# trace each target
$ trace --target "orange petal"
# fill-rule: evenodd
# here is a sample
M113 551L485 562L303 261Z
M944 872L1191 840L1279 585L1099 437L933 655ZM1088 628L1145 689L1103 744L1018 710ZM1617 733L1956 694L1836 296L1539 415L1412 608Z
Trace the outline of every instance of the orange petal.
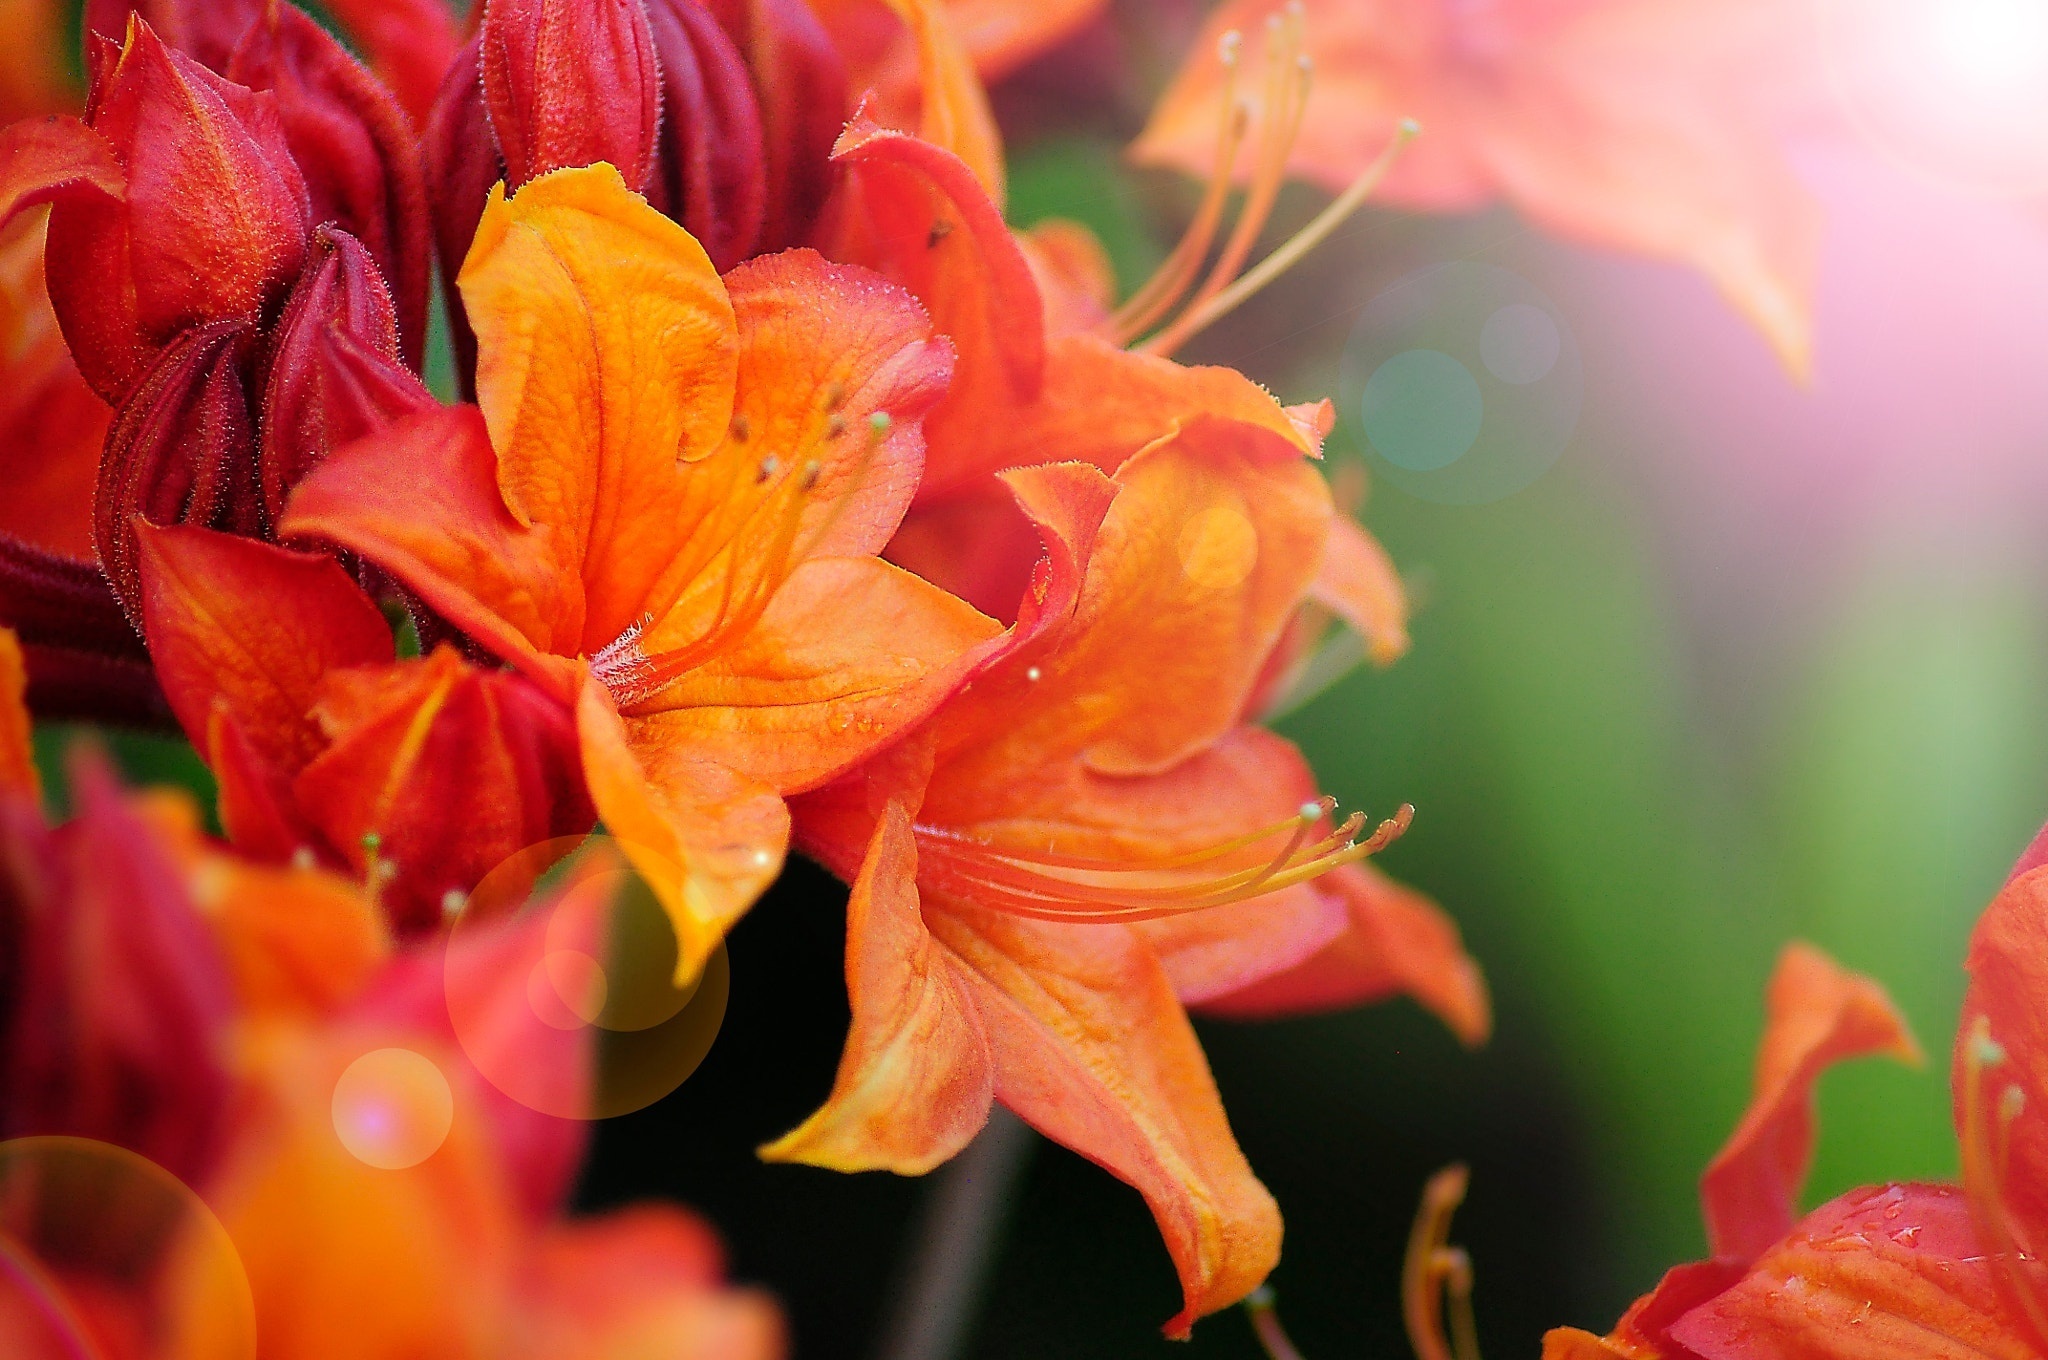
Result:
M806 479L792 551L812 555L861 555L879 551L893 533L917 487L923 460L922 418L947 388L952 354L914 298L860 268L828 263L810 250L793 250L747 262L726 275L739 335L738 381L732 422L716 452L686 469L664 570L643 606L665 632L692 640L712 628L721 608L730 610L729 581L761 575L779 527L766 507L790 476ZM665 619L680 598L687 607Z
M962 683L1000 632L1000 626L949 594L875 557L816 558L800 567L779 590L759 623L735 644L628 712L627 737L636 750L657 747L685 750L785 793L811 788L839 774L924 719Z
M617 637L641 614L651 586L674 552L679 463L704 458L724 437L733 411L737 345L732 306L712 264L694 238L631 192L609 164L554 172L535 180L509 199L494 191L458 280L479 348L477 392L498 458L497 484L519 524L548 527L559 570L584 585L581 651L594 652Z
M268 867L222 851L201 833L196 806L185 795L159 791L136 796L138 811L158 830L186 877L194 904L218 937L241 1009L260 1019L290 1016L310 1018L331 1014L357 993L389 955L390 942L372 898L359 885L314 869Z
M1313 579L1331 516L1329 491L1320 475L1294 455L1275 461L1265 428L1199 417L1130 460L1115 477L1116 496L1094 537L1075 611L1031 645L1016 648L949 708L942 744L953 763L948 782L998 788L1032 776L1065 753L1106 775L1154 773L1171 767L1234 728L1265 660Z
M0 496L0 531L37 547L81 561L94 561L92 506L102 449L112 411L85 383L71 357L50 302L43 275L47 214L36 212L0 229L0 354L4 354L4 390L0 390L0 446L19 451L7 470L4 496Z
M380 612L335 561L196 527L137 524L143 581L143 618L159 680L189 737L206 747L215 703L224 701L260 757L292 773L304 766L326 743L311 714L316 687L329 669L391 660L394 652L390 627Z
M1143 449L1186 424L1204 419L1241 425L1247 440L1269 445L1274 457L1312 455L1317 447L1290 414L1259 386L1230 368L1184 366L1165 359L1122 350L1094 335L1074 334L1049 342L1042 396L992 420L987 410L947 401L927 424L929 483L935 489L969 487L1002 469L1054 461L1085 461L1111 473Z
M1768 1247L1742 1279L1670 1326L1671 1339L1705 1360L1880 1360L1910 1356L1917 1360L2027 1360L2040 1354L2001 1306L1992 1263L1973 1228L1965 1195L1951 1186L1894 1185L1856 1190L1807 1216L1784 1240Z
M788 845L788 808L772 789L725 768L697 758L686 744L633 744L609 695L595 679L585 680L576 708L585 776L599 815L664 905L678 937L678 985L696 977L723 936L778 874Z
M1321 568L1310 590L1310 598L1339 617L1362 639L1374 664L1384 666L1400 658L1408 650L1408 602L1399 575L1385 549L1347 514L1334 514Z
M1956 1122L1962 1145L1964 1178L1976 1201L1985 1235L1997 1251L2034 1256L2033 1244L2048 1241L2048 1117L2048 1018L2042 1015L2041 999L2048 988L2048 962L2042 951L2048 936L2048 869L2036 867L2016 872L1977 923L1966 962L1969 980L1952 1063ZM2036 1266L2013 1276L2039 1326L2048 1331L2048 1311L2042 1308L2043 1281Z
M323 540L359 553L389 570L439 613L498 654L555 686L566 697L573 692L571 672L550 658L577 654L585 616L578 577L560 564L558 536L551 528L522 526L507 508L498 490L496 460L481 415L474 406L435 410L400 421L384 431L336 450L298 485L280 525L284 536ZM435 488L432 497L418 494L422 484Z
M1304 32L1316 75L1289 169L1336 190L1381 154L1402 118L1418 118L1425 134L1403 154L1378 196L1399 207L1466 212L1503 197L1544 229L1594 245L1672 260L1699 269L1762 331L1791 371L1804 375L1808 362L1819 219L1817 210L1784 164L1764 108L1747 83L1796 37L1778 23L1758 26L1746 6L1597 5L1523 22L1344 0L1308 0ZM1262 70L1265 6L1238 0L1214 13L1132 153L1137 160L1209 174L1224 73L1215 45L1226 28L1243 32L1242 71ZM1476 42L1498 49L1486 64L1475 67L1464 54Z
M1197 1318L1233 1304L1264 1280L1278 1259L1281 1225L1276 1205L1245 1163L1228 1126L1205 1059L1158 958L1135 930L1120 926L1053 926L950 904L926 917L933 936L958 958L969 996L984 1018L996 1071L995 1096L1041 1132L1108 1169L1144 1194L1180 1275L1185 1307L1165 1325L1168 1336L1184 1336Z
M1701 1177L1701 1198L1711 1252L1718 1258L1749 1260L1786 1233L1796 1217L1796 1198L1810 1165L1815 1134L1814 1086L1822 1072L1837 1060L1877 1053L1908 1062L1919 1062L1920 1054L1905 1022L1880 986L1868 978L1845 970L1815 948L1795 943L1783 951L1768 988L1766 1029L1760 1044L1752 1100L1743 1118Z
M518 675L472 666L445 644L423 660L332 672L324 679L313 711L329 741L326 749L299 774L292 787L295 803L357 873L389 876L379 884L384 911L401 930L433 929L442 923L447 895L466 893L497 865L519 851L553 837L586 833L596 819L581 781L578 753L569 710ZM375 854L364 847L375 837Z
M1046 52L1093 20L1105 7L1105 0L947 0L946 8L951 24L984 80L994 82L1040 53Z
M339 1336L360 1356L460 1355L506 1307L519 1225L460 1053L401 1028L353 1026L313 1033L288 1028L262 1032L249 1045L255 1098L244 1105L237 1147L209 1186L208 1200L227 1229L248 1274L265 1355L290 1360L333 1355ZM336 1087L352 1063L369 1052L392 1047L407 1048L439 1071L456 1106L444 1141L416 1166L388 1170L356 1160L336 1134ZM427 1125L432 1105L407 1085L390 1090L396 1121Z
M26 706L27 674L26 663L18 637L12 629L0 627L0 791L26 799L32 804L40 803L41 789L40 776L34 761L31 718Z
M1100 239L1084 224L1064 219L1044 219L1018 234L1018 242L1032 268L1047 309L1047 334L1054 337L1091 330L1104 321L1117 301L1117 283L1112 262Z
M629 1360L658 1355L688 1360L778 1360L788 1350L784 1327L773 1301L759 1292L723 1286L719 1248L710 1229L695 1217L669 1205L640 1205L593 1218L565 1221L552 1226L530 1253L511 1360Z
M883 814L849 897L847 980L854 1018L834 1086L826 1104L795 1129L760 1150L767 1160L797 1162L843 1171L885 1169L904 1174L922 1174L957 1154L986 1123L992 1099L993 1079L988 1036L954 957L931 937L920 914L916 846L908 813L893 802Z
M1611 1341L1576 1328L1554 1328L1544 1334L1541 1360L1653 1360L1654 1352L1647 1353L1625 1348Z
M952 339L960 356L952 387L927 426L935 447L948 443L940 428L993 430L1001 422L992 416L1037 397L1045 360L1043 306L1029 263L992 202L963 161L938 146L858 118L843 133L833 152L843 178L827 211L826 250L830 257L869 266L913 292L930 311L935 328ZM929 498L957 484L950 456L929 468L923 494ZM1070 456L1042 453L1031 462Z
M972 57L959 38L950 9L939 0L887 0L909 28L918 58L921 104L918 138L961 158L999 210L1004 197L1004 162L1001 138Z
M1408 994L1440 1018L1468 1046L1484 1042L1491 1029L1489 992L1478 966L1464 951L1456 925L1428 898L1364 865L1341 867L1312 886L1345 906L1349 928L1326 948L1298 966L1204 1003L1204 1013L1249 1019L1311 1013L1363 1004L1397 994Z

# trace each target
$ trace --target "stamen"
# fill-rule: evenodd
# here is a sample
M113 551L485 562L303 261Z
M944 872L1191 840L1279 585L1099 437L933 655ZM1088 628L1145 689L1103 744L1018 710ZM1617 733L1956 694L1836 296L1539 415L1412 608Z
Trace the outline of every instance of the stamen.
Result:
M1473 1275L1470 1259L1462 1249L1447 1245L1452 1217L1464 1198L1469 1182L1468 1168L1455 1164L1435 1174L1426 1185L1410 1237L1402 1275L1403 1317L1410 1343L1418 1360L1479 1360L1475 1319L1471 1303Z
M1176 320L1165 322L1192 284L1221 224L1252 110L1237 94L1242 36L1234 30L1224 35L1218 54L1227 70L1215 160L1202 200L1184 235L1154 275L1102 324L1101 330L1116 343L1127 346L1157 324L1161 330L1136 348L1145 353L1166 356L1294 265L1362 205L1384 179L1400 149L1420 131L1414 120L1404 120L1384 152L1311 222L1250 271L1239 276L1285 184L1288 160L1306 115L1314 65L1305 50L1306 25L1301 0L1292 0L1266 21L1266 73L1259 120L1259 143L1236 221L1215 262Z
M727 563L714 616L697 638L686 645L649 654L643 643L656 621L644 614L590 659L591 670L624 710L646 701L755 626L788 576L828 538L852 498L850 494L838 497L806 537L803 523L826 467L819 458L807 458L786 472L784 460L772 454L760 462L753 484L768 488L705 562L691 572L707 570L723 553ZM866 421L868 436L847 477L856 484L876 459L893 423L887 413L875 412ZM849 427L844 417L834 413L824 422L827 438L840 435ZM826 404L845 402L844 388L834 383L825 393Z
M1305 1360L1283 1328L1277 1315L1274 1292L1269 1285L1262 1284L1244 1299L1243 1305L1249 1317L1255 1334L1270 1360Z
M1341 866L1364 859L1391 844L1409 825L1414 810L1406 804L1361 842L1364 814L1355 814L1324 836L1311 836L1333 804L1323 799L1283 822L1184 854L1151 856L1101 857L1063 853L1049 845L1043 852L995 845L949 828L920 824L915 828L923 867L937 882L982 905L1030 918L1076 922L1131 922L1181 915L1254 898L1313 880Z
M1236 96L1243 36L1234 29L1223 34L1218 55L1225 68L1226 78L1215 156L1204 197L1179 242L1151 278L1107 320L1106 330L1117 345L1127 344L1163 318L1180 299L1206 257L1227 203L1238 155L1250 121L1250 108Z
M1168 329L1139 347L1141 352L1166 355L1277 279L1323 242L1370 198L1391 170L1401 151L1422 132L1414 119L1404 119L1379 157L1314 219L1244 275L1204 303L1190 308Z

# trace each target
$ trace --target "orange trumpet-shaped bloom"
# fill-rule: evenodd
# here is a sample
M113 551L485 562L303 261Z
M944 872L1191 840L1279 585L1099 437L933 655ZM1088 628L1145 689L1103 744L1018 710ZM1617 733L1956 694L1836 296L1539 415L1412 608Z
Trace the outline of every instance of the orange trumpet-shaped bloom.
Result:
M1814 1139L1811 1085L1825 1063L1860 1052L1915 1053L1901 1022L1873 983L1843 972L1808 947L1789 949L1771 988L1771 1019L1759 1061L1756 1101L1701 1182L1713 1259L1673 1270L1603 1338L1563 1328L1546 1336L1545 1360L1863 1360L1908 1355L1936 1360L2027 1360L2048 1351L2048 1287L2037 1252L2048 1196L2047 1128L2038 1109L2048 1094L2041 1017L2048 986L2042 943L2048 936L2048 871L2025 861L1978 923L1967 962L1970 980L1953 1061L1955 1115L1962 1155L1963 1185L1897 1184L1859 1188L1798 1219L1794 1200Z
M510 197L494 195L459 281L479 340L478 406L430 413L336 452L297 491L283 532L338 543L390 570L443 617L574 706L585 774L600 816L620 838L667 860L643 865L676 921L683 969L692 972L780 867L788 834L782 795L825 783L921 719L956 685L998 626L947 594L875 557L913 494L923 457L918 419L943 388L950 356L912 300L874 276L799 251L750 262L721 280L694 239L627 189L609 165L546 174Z
M842 178L827 209L824 248L829 255L877 269L918 296L959 351L954 382L926 421L927 465L915 506L889 548L889 557L999 617L1012 608L1037 557L1037 534L996 475L1001 469L1075 459L1112 473L1131 455L1192 419L1214 414L1255 423L1279 421L1279 409L1267 395L1231 369L1188 367L1121 348L1076 312L1066 280L1088 272L1087 243L1071 233L1027 237L1013 233L970 164L942 146L856 118L834 150ZM1390 663L1407 648L1407 604L1386 552L1346 515L1328 514L1311 596L1362 635L1375 662ZM1292 413L1316 441L1327 431L1327 406Z
M798 843L852 882L847 967L855 1020L827 1105L764 1155L842 1169L926 1170L963 1147L999 1099L1044 1132L1114 1171L1146 1196L1181 1275L1186 1306L1167 1326L1174 1335L1258 1285L1278 1257L1279 1213L1237 1149L1182 1004L1227 997L1328 956L1352 925L1344 897L1314 880L1368 853L1398 828L1357 843L1358 819L1332 831L1305 765L1287 743L1240 722L1263 661L1316 573L1330 511L1328 489L1303 459L1309 439L1268 399L1263 420L1198 413L1109 476L1084 463L1028 467L1003 476L1046 544L1005 649L918 734L863 772L797 803ZM1451 935L1439 964L1463 980L1453 1023L1483 1029L1484 994Z
M144 621L156 672L174 711L219 781L221 823L242 852L274 863L310 857L368 883L393 925L407 934L440 926L449 894L463 895L500 862L537 841L588 831L595 819L582 779L567 709L521 675L470 665L445 644L420 660L396 660L392 633L382 613L334 561L214 531L176 526L141 531Z
M1274 43L1295 43L1314 69L1287 165L1293 172L1336 190L1371 164L1404 119L1419 119L1424 134L1394 167L1379 196L1388 203L1428 211L1471 211L1503 198L1543 228L1589 243L1681 262L1701 271L1759 328L1788 366L1803 374L1808 363L1818 212L1782 161L1756 75L1798 42L1793 8L1719 0L1613 0L1561 5L1532 0L1474 6L1447 0L1297 0L1294 19L1266 0L1231 0L1214 11L1184 70L1162 99L1131 154L1141 162L1229 176L1232 167L1218 163L1217 113L1242 97L1264 98L1237 69L1252 71Z

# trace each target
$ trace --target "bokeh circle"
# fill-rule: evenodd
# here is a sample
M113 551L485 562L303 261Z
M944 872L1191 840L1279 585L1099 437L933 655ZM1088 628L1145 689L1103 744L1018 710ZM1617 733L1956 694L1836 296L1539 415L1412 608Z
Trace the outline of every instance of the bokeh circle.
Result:
M256 1354L255 1312L247 1273L223 1225L190 1188L148 1159L114 1145L78 1137L30 1137L0 1143L0 1353L12 1360L69 1360L117 1345L119 1354L155 1360L253 1360Z
M688 1079L709 1052L723 1022L730 986L729 960L721 943L697 978L677 982L678 942L668 914L633 864L660 863L658 854L599 835L553 839L511 856L484 877L456 915L444 958L444 986L452 1025L462 1048L480 1075L520 1105L557 1117L587 1120L632 1113L665 1097Z
M365 1164L385 1170L403 1170L424 1161L443 1145L453 1124L453 1094L445 1074L432 1060L410 1049L391 1047L369 1051L352 1062L337 1081L332 1102L332 1117L337 1136L348 1151Z
M1450 504L1479 504L1499 499L1531 485L1555 464L1576 431L1584 390L1583 363L1572 331L1561 312L1537 286L1506 269L1459 261L1415 271L1378 294L1363 309L1345 346L1340 374L1343 413L1384 479L1423 499Z

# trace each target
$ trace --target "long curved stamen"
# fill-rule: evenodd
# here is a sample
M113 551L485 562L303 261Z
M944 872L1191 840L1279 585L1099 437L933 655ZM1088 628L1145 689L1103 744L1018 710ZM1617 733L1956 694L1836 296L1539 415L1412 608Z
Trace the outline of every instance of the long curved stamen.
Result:
M1200 205L1178 243L1159 268L1105 323L1109 335L1119 346L1137 338L1166 315L1194 281L1214 239L1228 201L1238 156L1250 122L1250 108L1236 95L1243 35L1234 29L1224 33L1219 45L1219 58L1226 70L1226 83L1212 171Z
M1131 922L1185 914L1250 899L1303 883L1378 852L1404 832L1414 813L1406 804L1362 841L1363 814L1355 814L1326 835L1312 834L1330 810L1329 800L1318 800L1284 822L1189 853L1149 858L1109 859L991 845L950 829L920 824L916 829L922 869L936 884L986 906L1020 916L1071 922ZM1279 846L1249 863L1245 859L1277 841Z
M1312 66L1304 51L1305 22L1299 0L1291 0L1285 11L1267 20L1269 60L1259 149L1242 208L1230 235L1207 277L1190 302L1188 312L1197 311L1240 273L1269 217L1285 182L1288 157L1301 129L1311 82ZM1163 337L1172 335L1176 327L1170 327Z
M757 624L788 577L832 534L853 496L850 491L836 497L807 535L803 524L826 468L818 458L787 461L770 454L759 463L755 484L769 489L755 500L719 550L727 559L714 615L695 639L681 646L649 654L643 644L655 621L645 614L591 658L592 671L624 709L648 699L731 644ZM877 412L868 418L864 447L848 475L856 484L877 458L893 424L887 414ZM850 427L837 410L843 399L834 388L827 396L823 440L840 439Z
M2019 1085L2005 1081L1994 1104L1987 1096L1992 1077L2008 1057L1991 1033L1988 1018L1980 1015L1974 1021L1963 1049L1961 1156L1964 1186L1971 1202L1972 1214L2013 1302L2021 1309L2036 1341L2048 1346L2048 1300L2044 1300L2040 1258L2007 1206L2005 1174L2010 1161L2012 1125L2025 1108L2025 1092Z
M1419 1360L1479 1360L1475 1321L1471 1303L1473 1273L1469 1256L1462 1249L1447 1245L1452 1217L1464 1198L1469 1182L1468 1169L1455 1164L1435 1174L1426 1185L1405 1256L1402 1277L1403 1316L1410 1343Z
M1305 51L1306 25L1300 0L1293 0L1266 22L1266 78L1259 118L1258 143L1239 214L1213 266L1179 314L1135 349L1146 354L1168 355L1286 271L1328 237L1378 189L1402 148L1421 131L1413 120L1404 120L1383 152L1313 220L1249 271L1241 272L1285 185L1288 161L1306 116L1314 69ZM1240 34L1227 33L1220 52L1227 74L1216 160L1204 198L1185 234L1154 276L1100 326L1103 334L1125 346L1170 314L1188 288L1218 231L1250 112L1237 93Z

